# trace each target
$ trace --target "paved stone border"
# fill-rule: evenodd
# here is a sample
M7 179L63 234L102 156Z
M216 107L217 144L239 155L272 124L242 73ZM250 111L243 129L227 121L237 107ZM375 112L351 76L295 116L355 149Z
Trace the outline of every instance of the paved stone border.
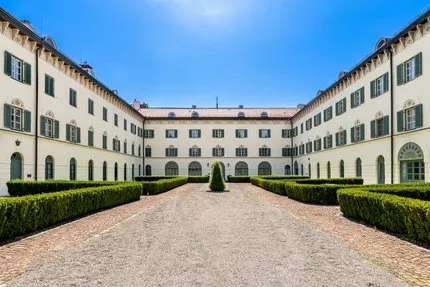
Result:
M264 190L256 186L238 183L237 185L242 188L261 191L259 194L263 200L268 200L273 203L287 208L291 214L312 224L319 230L329 233L345 242L347 246L356 251L366 258L385 268L398 277L404 280L413 286L430 286L430 250L419 246L379 230L348 219L342 216L339 206L328 206L305 204Z

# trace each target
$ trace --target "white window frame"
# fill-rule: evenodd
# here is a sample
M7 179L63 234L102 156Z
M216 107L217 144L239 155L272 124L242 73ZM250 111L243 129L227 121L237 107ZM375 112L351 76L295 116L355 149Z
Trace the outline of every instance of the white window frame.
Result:
M191 148L190 149L190 157L200 157L201 155L201 149L197 147L193 147Z
M177 157L177 148L173 147L169 147L165 150L167 150L166 155L166 157Z
M247 152L247 148L243 147L238 147L240 148L236 148L236 156L239 157L247 157L248 153Z
M415 107L410 107L412 108L405 109L404 112L404 124L405 130L412 130L416 128L416 111Z
M70 125L70 141L74 143L77 143L78 135L78 131L77 126L71 125Z
M262 157L267 157L271 156L271 148L267 147L263 147L259 148L259 156Z
M237 138L246 138L246 129L237 129Z
M216 157L223 157L224 155L224 148L220 147L217 147L213 148L213 155Z
M270 138L270 129L260 129L260 138Z
M20 108L15 106L11 106L11 129L21 131L23 130L23 121L24 113L23 109Z
M415 57L414 57L404 63L404 69L405 81L408 82L414 80L416 77L416 70L415 61Z
M222 129L214 129L213 132L213 137L216 138L223 138L224 136L224 130Z
M23 69L24 65L23 61L11 55L11 77L16 80L22 82L23 80Z
M51 118L45 117L45 130L44 132L45 136L52 138L54 137L54 120Z
M167 129L166 136L166 138L176 138L176 130L174 129Z
M379 96L383 94L384 92L384 76L382 76L378 78L375 81L375 96Z
M191 129L190 132L190 138L199 138L199 131L201 130L197 129Z

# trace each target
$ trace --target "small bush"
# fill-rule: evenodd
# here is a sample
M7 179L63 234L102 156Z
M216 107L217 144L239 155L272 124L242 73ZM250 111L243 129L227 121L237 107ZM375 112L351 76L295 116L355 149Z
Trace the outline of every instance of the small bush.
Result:
M233 176L229 175L227 178L228 182L237 183L249 183L250 181L250 177L248 176Z
M209 187L210 187L211 191L224 191L225 187L224 179L223 178L221 169L220 164L219 162L215 162L212 167L212 169Z
M354 185L326 184L301 184L292 182L284 183L287 197L303 202L330 205L338 205L337 195L337 191L340 189L350 187L354 187Z
M151 181L157 181L165 179L169 179L176 178L173 176L137 176L136 178L135 176L135 181L142 181L146 182Z
M408 238L425 243L430 243L430 202L422 200L375 192L370 192L364 189L342 189L338 191L338 199L342 213L348 217L364 221L368 223L392 232L406 235Z
M188 177L188 183L208 183L209 181L209 176L192 176Z
M30 195L55 192L82 188L104 186L120 184L118 182L94 181L79 181L59 180L39 181L17 180L7 182L8 191L11 196L19 196Z
M140 199L141 189L141 185L137 183L128 183L115 185L87 188L49 193L16 197L4 197L0 199L0 240L4 240L35 231L71 219L86 215L93 212Z
M304 184L312 184L316 185L321 184L325 184L352 185L362 185L363 183L363 179L361 178L334 178L330 179L300 179L296 180L297 183Z
M162 193L177 187L185 184L189 181L187 177L174 177L172 178L162 179L155 181L145 181L141 183L142 185L142 195L154 195Z

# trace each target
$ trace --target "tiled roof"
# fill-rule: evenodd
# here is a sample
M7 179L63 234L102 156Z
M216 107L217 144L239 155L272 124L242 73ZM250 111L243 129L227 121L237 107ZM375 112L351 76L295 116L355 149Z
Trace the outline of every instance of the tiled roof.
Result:
M296 108L142 108L138 111L146 118L173 118L173 114L175 118L234 118L265 118L274 119L272 118L285 119L290 118L299 110ZM268 114L266 117L264 113Z

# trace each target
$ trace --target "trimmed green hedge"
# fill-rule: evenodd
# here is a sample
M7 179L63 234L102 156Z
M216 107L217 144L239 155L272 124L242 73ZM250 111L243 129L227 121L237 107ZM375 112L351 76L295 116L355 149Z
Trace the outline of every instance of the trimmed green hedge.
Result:
M141 184L137 183L126 183L115 185L87 188L49 193L16 197L6 197L0 198L0 240L4 240L12 238L48 227L61 222L89 214L99 210L108 208L140 199L141 191Z
M211 176L210 180L209 187L211 191L215 191L220 192L225 190L225 185L224 180L221 169L221 165L220 162L217 161L213 163L212 167Z
M254 176L256 177L267 180L294 180L305 179L309 179L309 177L305 176Z
M337 194L337 190L350 187L359 187L359 185L352 185L330 184L301 184L292 182L288 182L283 184L288 197L302 202L311 203L330 205L338 205Z
M209 181L209 176L192 176L188 177L188 183L208 183Z
M11 196L21 196L62 191L90 187L106 186L111 185L119 184L119 182L93 181L79 181L59 180L39 181L17 180L7 182L8 191Z
M159 194L165 192L174 188L185 184L189 181L187 177L174 177L172 178L162 179L155 181L145 181L141 183L142 185L142 195L154 195Z
M233 176L229 175L227 178L228 182L237 183L249 183L250 181L250 177L248 176Z
M261 177L251 177L251 183L260 187L266 190L282 195L286 195L285 186L285 180L279 180L265 179Z
M313 185L325 184L352 185L362 185L363 183L363 179L361 178L333 178L331 179L300 179L296 180L297 183L304 184L315 184Z
M137 176L136 178L135 176L135 181L142 181L146 182L151 181L157 181L165 179L171 179L176 177L174 176Z
M426 184L397 184L395 185L376 185L366 186L365 190L371 192L380 193L391 194L399 196L430 201L430 185Z
M342 213L348 217L364 221L370 224L392 232L406 235L408 238L429 244L430 242L430 202L422 200L381 193L365 191L365 189L343 189L338 191L338 199Z

